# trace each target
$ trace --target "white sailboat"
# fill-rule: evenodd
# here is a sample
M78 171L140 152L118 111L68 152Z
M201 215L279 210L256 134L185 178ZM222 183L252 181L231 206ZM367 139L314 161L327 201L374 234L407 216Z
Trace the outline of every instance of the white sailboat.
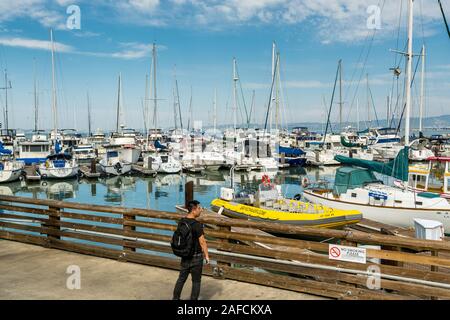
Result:
M427 192L419 192L409 191L407 183L403 183L401 188L385 185L374 176L372 169L407 181L408 177L408 153L410 126L411 92L411 71L413 54L412 47L413 25L413 0L409 0L408 13L408 49L406 54L407 60L406 87L405 138L405 148L400 151L396 159L385 165L375 162L367 162L347 158L343 158L341 162L371 169L365 169L354 167L342 167L337 170L333 189L328 188L310 187L304 191L304 197L312 202L340 209L353 209L361 211L364 217L373 220L392 225L403 227L413 227L415 218L434 220L442 223L447 234L450 230L450 203L439 195Z
M55 68L54 61L54 54L53 33L50 29L52 61L52 109L54 125L53 135L52 133L55 154L48 155L44 163L39 164L39 172L43 178L58 178L56 179L71 178L77 176L79 168L76 160L72 158L69 154L61 153L61 146L58 140L57 105L56 94Z
M118 176L123 175L131 171L131 163L123 161L119 155L120 146L115 146L109 145L105 146L106 152L103 157L99 162L101 171L107 175L111 175Z
M148 152L143 158L144 165L143 165L145 169L151 169L159 173L168 173L166 174L179 173L182 169L182 163L173 156L163 150L167 150L165 146L161 145L160 140L158 139L153 141L152 141L155 152ZM154 42L152 51L153 83L153 98L151 99L154 103L153 116L153 130L157 129L158 122L157 113L157 100L158 102L156 87L156 45ZM147 146L150 144L149 135L147 135Z
M24 161L18 161L13 159L11 151L3 148L3 145L0 141L0 183L13 181L18 180L21 174L24 167Z

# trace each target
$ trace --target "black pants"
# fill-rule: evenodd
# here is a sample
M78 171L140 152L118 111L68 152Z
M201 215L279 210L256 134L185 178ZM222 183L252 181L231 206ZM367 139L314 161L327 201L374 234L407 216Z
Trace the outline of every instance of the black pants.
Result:
M192 282L191 300L198 300L201 284L201 279L203 264L203 253L195 254L192 258L182 258L181 263L181 268L179 276L174 289L173 296L173 300L179 300L184 285L187 279L189 274L191 274Z

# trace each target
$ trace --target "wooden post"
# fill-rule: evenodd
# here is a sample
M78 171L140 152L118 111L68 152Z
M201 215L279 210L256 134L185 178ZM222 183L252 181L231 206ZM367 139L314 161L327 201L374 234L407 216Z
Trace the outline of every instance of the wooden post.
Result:
M285 153L283 153L285 152L281 153L281 164L284 165L285 163Z
M126 262L127 260L127 254L131 252L135 252L136 248L123 245L123 251L120 257L119 256L119 261ZM130 231L132 232L136 230L136 226L129 226L124 224L123 226L124 234L126 237ZM135 221L136 219L134 215L130 215L124 214L123 215L124 222L129 221ZM126 240L129 241L133 241L134 243L134 240Z
M187 208L188 203L194 199L194 185L193 181L190 181L185 184L185 208Z
M49 206L49 210L52 213L48 215L48 220L52 223L49 225L43 224L44 227L48 228L53 230L60 231L59 223L61 220L61 215L60 208ZM60 240L61 237L56 235L47 234L47 245L48 247L52 247L52 240Z
M434 250L435 251L431 251L431 255L434 257L438 257L439 253L438 255L438 251ZM436 266L431 266L431 271L436 272L438 272L438 267Z
M90 170L91 173L96 173L96 161L95 159L91 159Z

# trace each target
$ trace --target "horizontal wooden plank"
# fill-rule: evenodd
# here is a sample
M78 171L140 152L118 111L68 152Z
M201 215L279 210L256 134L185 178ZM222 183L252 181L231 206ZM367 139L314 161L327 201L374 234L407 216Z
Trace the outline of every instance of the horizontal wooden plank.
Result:
M266 231L279 232L294 235L294 234L301 235L319 236L328 238L333 237L355 242L370 244L386 244L423 250L443 250L450 251L450 244L446 241L438 241L404 238L386 235L368 234L363 232L326 229L321 229L310 227L287 225L288 224L249 221L234 219L230 219L210 217L201 217L199 220L203 222L224 226L232 226L250 228L254 228ZM126 208L96 205L50 200L0 195L0 201L7 201L21 203L40 205L45 205L62 208L70 208L80 210L103 212L132 215L136 215L163 219L178 220L181 216L177 213L173 213L137 208Z

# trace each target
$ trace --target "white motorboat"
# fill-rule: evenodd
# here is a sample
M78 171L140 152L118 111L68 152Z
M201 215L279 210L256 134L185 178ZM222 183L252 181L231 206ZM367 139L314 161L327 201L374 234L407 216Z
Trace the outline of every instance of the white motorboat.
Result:
M106 152L103 158L99 161L101 171L107 175L112 175L116 176L123 175L131 171L131 163L123 161L120 157L118 149L110 149L106 151Z
M429 140L424 138L420 138L413 140L410 144L409 159L413 161L425 161L429 158L434 156L434 154L431 150Z
M57 179L72 178L77 176L79 168L76 160L70 155L66 153L55 153L47 157L45 162L40 164L38 168L40 175L44 178L55 178Z
M144 159L144 163L143 165L144 169L151 169L159 173L164 173L169 174L178 173L182 170L182 166L181 162L177 160L172 156L168 154L154 154L152 155L147 155Z

